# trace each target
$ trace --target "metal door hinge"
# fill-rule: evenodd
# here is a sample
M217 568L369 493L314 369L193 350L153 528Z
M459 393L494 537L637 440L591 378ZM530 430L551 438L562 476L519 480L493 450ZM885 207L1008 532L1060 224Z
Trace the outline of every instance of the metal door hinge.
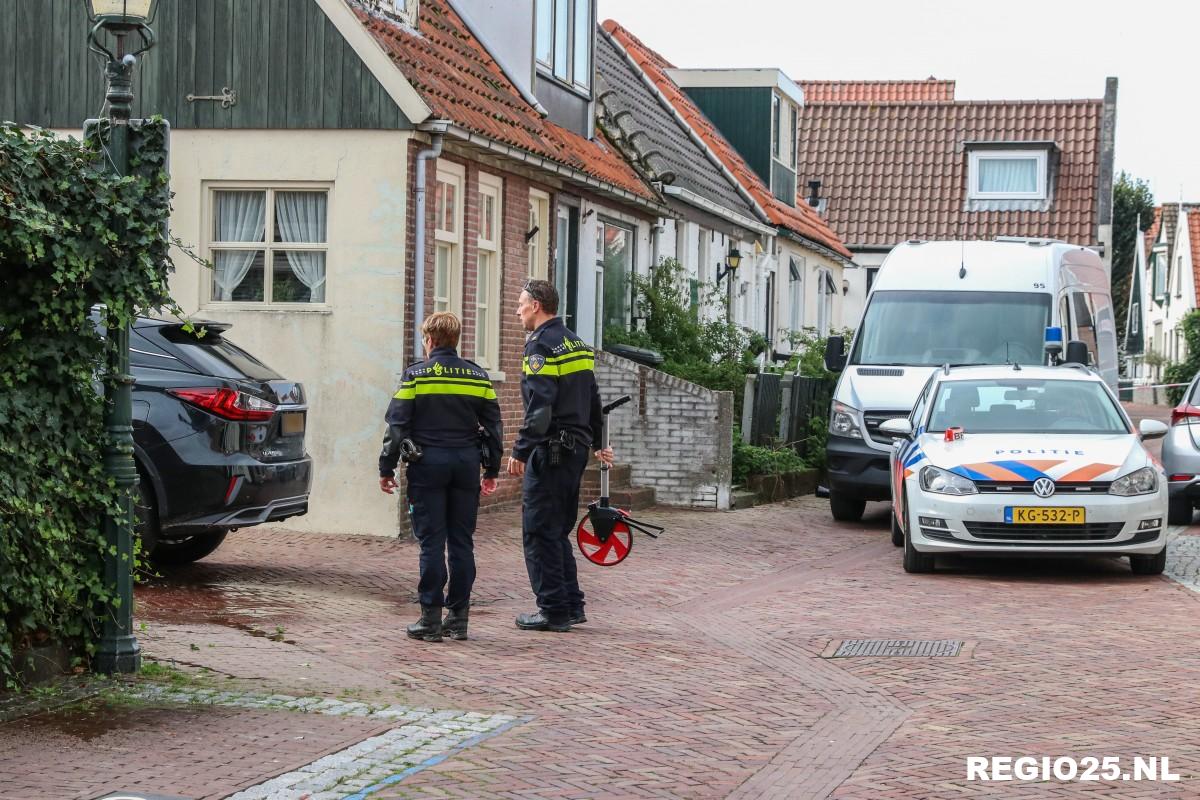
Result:
M228 108L237 104L238 100L237 92L227 87L223 87L220 95L212 95L204 96L192 94L187 94L186 99L189 103L197 101L219 101L222 108Z

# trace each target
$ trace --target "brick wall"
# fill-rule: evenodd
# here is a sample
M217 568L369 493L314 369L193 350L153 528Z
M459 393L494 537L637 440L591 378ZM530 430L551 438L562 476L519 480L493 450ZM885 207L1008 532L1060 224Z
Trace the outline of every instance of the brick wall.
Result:
M607 403L626 393L634 400L610 414L610 439L617 461L631 465L633 484L655 487L659 503L671 505L719 509L729 509L732 480L733 395L729 392L713 391L670 375L600 351L596 360L596 372L603 401Z

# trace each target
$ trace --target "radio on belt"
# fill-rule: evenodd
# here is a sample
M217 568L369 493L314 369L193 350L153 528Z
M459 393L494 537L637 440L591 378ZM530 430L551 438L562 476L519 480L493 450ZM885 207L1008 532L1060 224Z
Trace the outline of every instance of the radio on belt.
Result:
M958 441L964 439L964 432L962 427L958 426L947 427L945 431L945 436L944 441L949 442Z

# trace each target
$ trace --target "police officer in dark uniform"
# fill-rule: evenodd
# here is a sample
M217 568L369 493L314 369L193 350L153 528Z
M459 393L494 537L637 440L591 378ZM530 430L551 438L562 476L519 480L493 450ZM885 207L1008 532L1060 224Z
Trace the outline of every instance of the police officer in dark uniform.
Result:
M385 416L388 427L379 461L380 488L391 495L397 486L395 469L402 456L407 463L408 492L413 529L420 546L418 589L421 607L421 620L407 628L408 637L432 642L441 641L443 632L452 639L466 639L470 594L476 574L473 543L480 494L491 495L496 489L502 443L501 410L486 370L456 354L462 325L454 314L443 312L432 314L421 326L427 360L408 367ZM446 553L448 544L449 586L446 593L447 576ZM443 605L448 610L444 622L441 616ZM480 478L481 461L485 469L482 484Z
M569 631L572 625L586 622L583 594L580 589L570 535L577 517L581 479L591 448L603 446L601 405L594 374L594 352L557 317L559 299L555 287L547 281L529 280L520 296L516 313L529 334L524 352L522 386L526 414L507 467L511 475L523 475L523 544L527 569L539 611L519 615L515 623L523 630ZM595 451L598 459L611 465L613 456L610 448Z

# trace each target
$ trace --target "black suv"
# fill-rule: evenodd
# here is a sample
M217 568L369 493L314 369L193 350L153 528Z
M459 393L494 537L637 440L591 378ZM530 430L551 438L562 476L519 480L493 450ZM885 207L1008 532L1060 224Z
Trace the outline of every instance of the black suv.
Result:
M136 382L133 389L133 437L140 482L137 502L137 531L151 560L163 566L189 563L212 553L232 530L307 513L313 463L305 451L306 405L302 384L286 380L224 336L230 325L209 322L195 323L203 335L187 331L182 323L139 318L131 334L131 370Z

